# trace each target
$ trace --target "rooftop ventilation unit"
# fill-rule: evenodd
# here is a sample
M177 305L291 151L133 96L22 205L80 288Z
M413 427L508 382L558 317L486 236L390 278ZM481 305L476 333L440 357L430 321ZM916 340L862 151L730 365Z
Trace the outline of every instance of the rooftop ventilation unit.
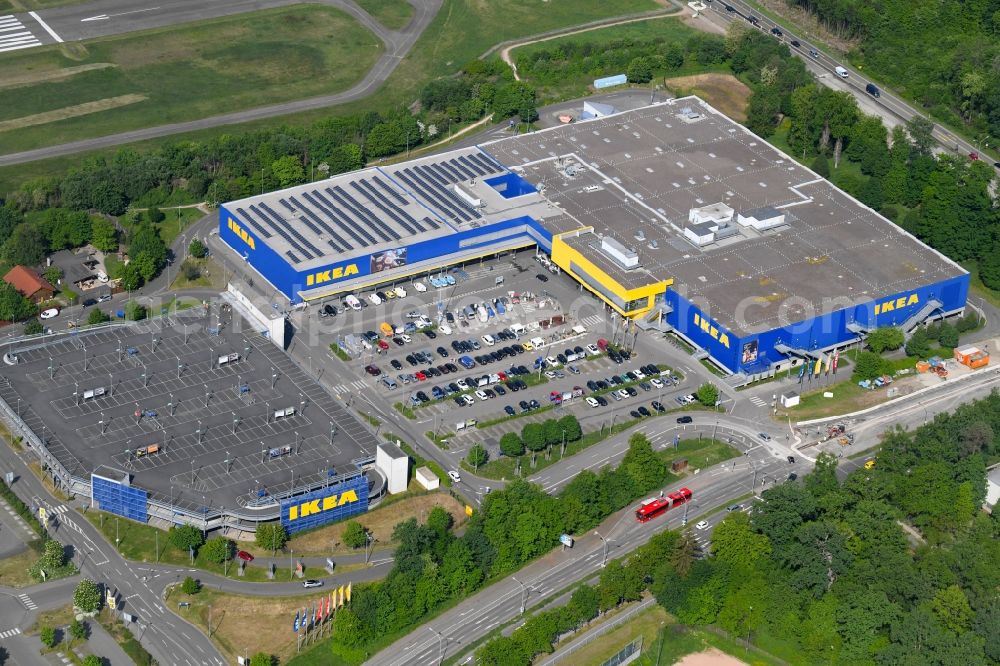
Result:
M643 230L640 229L634 234L634 238L638 241L644 241L645 239L645 235Z
M690 209L688 221L692 224L711 223L718 225L725 224L731 222L735 212L733 208L722 202Z
M745 211L738 214L737 220L740 225L751 227L759 231L765 230L779 226L785 223L785 214L772 207L762 207Z
M618 241L609 236L605 236L601 241L601 250L610 257L626 269L633 269L639 267L639 257L635 250L626 247Z

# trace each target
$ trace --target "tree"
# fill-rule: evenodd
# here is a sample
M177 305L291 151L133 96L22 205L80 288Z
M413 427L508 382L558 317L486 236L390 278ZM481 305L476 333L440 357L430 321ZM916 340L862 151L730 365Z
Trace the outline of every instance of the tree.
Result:
M153 224L158 224L164 221L166 217L164 213L157 207L154 206L147 209L146 213L146 217L149 222Z
M643 57L636 57L628 65L626 69L626 73L628 81L634 83L647 83L653 78L653 67L649 58Z
M640 492L646 492L660 485L666 477L666 465L653 450L650 440L642 433L636 433L630 437L628 450L623 458L618 470L634 482L636 489Z
M480 444L477 444L471 447L467 455L467 462L471 465L478 471L478 467L484 464L488 461L489 457L488 451Z
M223 537L217 537L207 540L199 551L199 556L204 558L208 561L213 563L220 564L231 558L235 552L235 544L230 540Z
M704 383L697 389L695 396L702 405L710 407L714 407L719 398L719 390L713 383Z
M996 290L1000 290L1000 242L995 242L979 257L979 275L985 285L991 289Z
M712 536L711 551L718 560L731 566L744 574L748 574L756 568L759 562L766 559L771 554L771 545L766 536L754 532L751 527L749 516L741 511L737 511L728 515L715 529Z
M276 661L275 656L262 652L258 652L251 657L250 666L274 666Z
M450 530L454 523L454 519L450 512L439 506L435 506L429 512L426 522L426 526L432 530L440 537L444 537Z
M54 265L46 268L44 276L47 281L54 286L63 278L63 270L59 267Z
M45 542L41 559L41 564L44 569L51 570L59 569L65 565L66 561L64 547L60 542L53 539L50 539Z
M544 426L540 423L529 423L522 428L521 439L527 449L535 453L545 448L546 444Z
M910 338L906 343L905 347L905 351L908 356L920 358L926 358L930 353L931 348L930 343L931 342L926 330L922 327L918 327L913 333Z
M98 308L95 308L88 313L87 324L92 325L100 324L110 320L111 317Z
M117 233L115 224L103 217L95 217L91 225L91 244L96 248L104 252L111 252L117 250L118 246Z
M514 432L507 432L501 437L499 443L500 450L503 455L510 457L516 457L522 455L525 449L524 445L519 435Z
M134 291L143 285L143 279L138 266L132 260L129 263L121 267L119 274L120 284L126 291Z
M281 188L285 188L305 182L305 172L301 163L298 157L294 155L287 155L278 159L272 163L271 168L272 172L277 179Z
M101 599L101 592L99 587L93 580L87 579L82 579L75 588L73 600L74 606L84 613L88 613L96 611L100 607Z
M930 602L930 608L944 627L957 634L961 634L967 631L973 618L973 612L969 604L968 599L962 589L956 583L937 591Z
M24 325L24 335L34 335L40 333L44 330L42 323L37 319L29 319Z
M907 132L913 145L913 149L916 154L921 155L928 156L932 154L932 149L937 144L932 134L934 123L922 115L916 114L905 122Z
M89 625L86 623L74 618L69 627L69 632L72 638L78 640L86 640L89 636L90 632Z
M858 379L867 380L871 380L884 374L886 369L886 361L877 353L870 351L861 351L855 356L854 374Z
M139 321L145 319L147 315L147 308L134 300L130 300L125 305L124 311L126 319L132 321Z
M866 346L873 352L877 354L881 354L885 352L898 349L903 346L905 339L902 330L896 327L889 326L878 328L868 334L865 340Z
M39 636L40 640L44 646L50 648L55 646L57 642L55 629L49 626L45 626L40 629Z
M181 589L183 593L190 595L197 594L201 589L201 585L198 580L190 576L186 576L182 582Z
M102 658L96 655L91 654L86 656L82 661L82 666L103 666L104 662Z
M287 541L287 532L284 526L279 523L266 523L258 525L255 537L255 542L259 547L275 551L284 547Z
M957 328L947 323L942 323L938 337L938 341L941 347L953 349L959 345L960 336Z
M181 266L181 273L185 279L190 282L198 279L201 275L201 271L198 266L189 260L185 260Z
M13 232L3 246L3 256L9 263L17 265L34 266L42 263L48 250L46 241L39 229L28 223L23 223L14 228Z
M202 531L191 525L172 526L168 532L168 541L178 549L186 553L193 548L196 552L204 542L204 537Z
M572 414L568 414L559 419L559 425L561 430L565 431L565 438L567 442L571 442L578 441L582 436L582 430L578 418Z
M5 282L0 282L0 320L13 321L20 321L29 317L37 313L37 307L33 304L11 285Z
M357 521L351 520L346 523L341 537L344 544L349 547L355 549L360 548L367 543L367 533L364 527Z
M193 257L198 258L202 258L207 255L208 249L198 238L194 238L189 245L189 254Z

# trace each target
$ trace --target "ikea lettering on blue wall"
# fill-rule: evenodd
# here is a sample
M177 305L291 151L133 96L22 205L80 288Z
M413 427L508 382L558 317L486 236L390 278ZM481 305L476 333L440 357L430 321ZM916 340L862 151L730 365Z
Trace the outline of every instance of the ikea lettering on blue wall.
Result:
M301 496L290 498L282 502L280 508L282 525L291 533L309 529L368 511L368 482L365 475L359 475Z
M318 285L333 281L339 280L352 275L357 275L359 271L357 264L348 264L348 265L325 270L314 273L308 274L306 278L306 286L311 286Z
M909 294L886 300L876 302L874 312L876 316L889 312L902 309L919 303L920 301L918 294L914 292Z
M254 238L247 233L231 216L228 220L228 228L232 231L252 249L256 250Z
M730 346L730 340L728 334L719 326L709 319L696 313L693 316L693 324L703 332L707 334L728 349Z

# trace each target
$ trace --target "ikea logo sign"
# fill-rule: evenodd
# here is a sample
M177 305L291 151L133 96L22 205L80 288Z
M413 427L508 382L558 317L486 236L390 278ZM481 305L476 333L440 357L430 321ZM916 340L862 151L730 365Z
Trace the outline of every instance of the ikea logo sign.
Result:
M920 303L918 293L910 293L911 294L875 303L874 314L877 316L881 314L898 310L903 309L912 305Z
M709 319L695 313L693 316L693 322L695 326L727 348L730 348L730 341L727 333L717 325Z
M250 248L255 250L255 242L253 237L248 234L245 230L236 223L234 219L230 217L228 220L228 229L231 231L244 241Z
M307 275L306 280L306 286L311 286L318 285L358 274L359 272L357 264L348 264L348 265L322 271Z
M351 489L338 494L338 493L293 505L288 508L288 521L293 521L310 516L332 510L339 507L360 501L355 490Z

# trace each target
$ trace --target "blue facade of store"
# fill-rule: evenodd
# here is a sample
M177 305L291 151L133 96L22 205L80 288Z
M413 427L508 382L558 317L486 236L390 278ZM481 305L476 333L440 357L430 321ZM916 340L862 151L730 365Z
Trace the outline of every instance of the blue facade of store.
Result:
M317 527L355 515L366 512L368 508L368 479L363 473L359 474L310 493L281 501L280 510L281 523L290 534Z
M219 236L273 287L294 302L299 301L299 291L334 285L338 281L343 281L372 274L373 254L369 253L357 254L307 271L298 271L284 258L253 233L253 229L223 204L219 209ZM393 248L396 252L405 252L407 265L433 260L439 265L449 265L449 256L477 251L488 253L490 247L521 239L528 243L535 243L547 250L551 250L551 234L538 222L527 215L476 228L464 230L418 242Z
M966 305L970 277L966 274L911 290L891 294L757 334L739 337L713 320L711 315L670 289L663 297L673 310L667 316L667 322L695 344L708 351L712 358L733 372L753 373L766 371L772 364L785 359L787 355L776 350L778 345L809 351L828 349L855 339L858 335L847 327L855 322L867 330L885 326L901 325L935 299L942 304L930 315L959 312Z
M91 474L92 499L100 510L144 523L148 522L147 503L148 495L145 490L125 484L120 480L112 479L95 474Z

